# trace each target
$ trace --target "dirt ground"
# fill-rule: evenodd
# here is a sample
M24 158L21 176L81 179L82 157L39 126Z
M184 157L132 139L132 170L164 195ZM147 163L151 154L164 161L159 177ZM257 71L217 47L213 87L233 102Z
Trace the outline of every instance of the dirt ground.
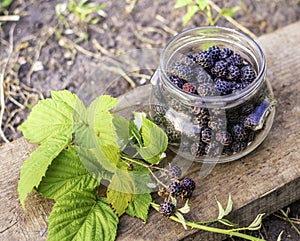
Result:
M182 22L182 17L185 12L184 8L174 9L176 0L162 0L158 1L140 0L107 1L93 0L99 5L103 3L107 6L92 17L97 20L96 24L80 22L77 17L58 3L67 3L67 0L46 0L42 1L26 0L15 0L7 11L3 11L0 15L21 15L20 21L0 23L0 71L5 75L1 87L4 92L4 102L0 102L4 113L0 113L0 122L3 133L0 137L0 144L21 137L16 128L24 121L29 112L29 107L35 105L39 99L49 97L51 90L67 89L87 98L106 92L114 96L118 96L137 87L148 83L159 61L159 51L173 35L187 28L208 25L208 17L202 13L197 13L185 27ZM215 17L219 8L241 6L233 19L257 37L299 20L300 16L300 0L216 0L212 11ZM280 212L266 218L261 233L268 240L276 240L279 233L283 230L282 241L292 241L300 240L300 236ZM140 69L128 69L128 62L124 63L124 56L129 57L129 63L139 59L139 50L156 49L154 56ZM299 228L300 201L284 209L290 208L289 217L297 219ZM238 29L238 25L231 23L221 16L217 25ZM86 90L91 82L96 82L97 88ZM55 10L60 10L58 15Z

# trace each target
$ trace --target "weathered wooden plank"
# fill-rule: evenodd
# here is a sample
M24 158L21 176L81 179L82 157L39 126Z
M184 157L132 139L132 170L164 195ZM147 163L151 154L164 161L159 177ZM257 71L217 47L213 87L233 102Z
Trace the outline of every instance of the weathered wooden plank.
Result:
M187 216L192 220L205 220L216 217L217 211L214 199L216 195L222 202L226 202L228 193L232 194L234 202L234 210L231 216L234 221L238 222L242 225L247 224L259 213L269 214L287 205L300 198L300 98L298 94L300 90L300 68L295 67L300 64L300 31L300 21L273 33L260 37L258 41L264 49L268 63L268 75L273 87L275 95L278 101L277 111L273 127L268 137L257 150L246 157L234 162L216 165L211 173L204 178L199 178L200 164L193 164L187 174L197 180L197 188L191 202L192 213ZM24 213L20 206L17 191L17 184L21 165L28 157L35 147L22 138L13 142L0 147L0 184L1 188L0 197L0 240L45 240L47 235L43 233L47 228L47 218L51 210L52 203L45 201L33 194L27 203L28 212ZM194 240L221 240L222 236L200 232L196 230L185 231L180 225L164 218L152 210L147 224L143 224L140 220L131 218L127 216L122 217L119 227L118 240L175 240L196 238Z

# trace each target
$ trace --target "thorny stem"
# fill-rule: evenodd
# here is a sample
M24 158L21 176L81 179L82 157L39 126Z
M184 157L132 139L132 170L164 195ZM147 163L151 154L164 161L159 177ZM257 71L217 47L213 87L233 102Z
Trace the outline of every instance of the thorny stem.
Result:
M227 235L232 236L243 238L247 240L256 241L266 241L263 239L257 238L249 235L236 232L231 229L223 229L202 225L198 223L192 222L185 220L186 227L187 226L188 226L192 228L196 228L205 231L215 233L223 234ZM159 205L155 203L152 202L151 205L156 211L159 211ZM179 218L175 216L171 216L170 219L179 223L181 223L181 219L180 221Z

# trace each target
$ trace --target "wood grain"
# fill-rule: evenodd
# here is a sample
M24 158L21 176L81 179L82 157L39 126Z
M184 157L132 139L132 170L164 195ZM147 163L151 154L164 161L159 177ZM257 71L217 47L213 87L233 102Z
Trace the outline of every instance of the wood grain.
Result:
M191 220L205 220L217 217L217 209L215 201L215 195L223 203L227 202L228 193L231 193L234 201L234 209L230 218L241 225L247 225L259 213L269 214L295 201L300 199L300 83L299 79L300 73L300 21L273 33L260 37L258 41L266 55L268 67L268 77L271 83L278 102L274 124L267 138L254 152L243 158L234 162L216 165L206 177L199 177L199 172L202 166L195 163L188 169L188 175L197 181L197 188L191 202L192 212L186 216ZM52 203L43 199L36 194L31 194L27 204L28 212L24 213L20 206L17 191L17 185L20 169L23 162L36 147L22 138L0 147L0 184L1 188L0 197L0 240L20 241L31 240L46 240L47 219L52 207ZM196 240L215 241L222 240L223 236L192 230L185 231L181 225L164 218L152 210L147 224L142 223L142 221L125 216L122 217L119 227L117 240L131 241L136 240Z

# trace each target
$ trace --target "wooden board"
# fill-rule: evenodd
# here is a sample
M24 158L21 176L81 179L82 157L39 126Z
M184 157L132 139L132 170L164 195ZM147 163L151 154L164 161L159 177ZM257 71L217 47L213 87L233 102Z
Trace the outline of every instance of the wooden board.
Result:
M300 21L273 33L260 37L258 40L266 55L268 67L268 75L278 102L274 124L270 133L266 139L255 151L244 158L234 162L216 165L210 174L204 178L199 178L199 171L202 164L193 164L189 171L188 175L197 181L197 187L191 202L192 211L187 217L192 220L205 220L217 217L217 210L215 200L215 195L222 203L226 203L228 193L231 193L234 201L234 210L231 216L232 220L242 225L248 224L259 213L269 214L295 201L300 199L300 83L299 79L300 73ZM29 240L46 240L47 218L52 208L52 203L44 200L36 195L31 195L27 204L28 209L26 213L21 209L17 193L17 185L20 169L23 162L36 147L22 138L0 147L0 240L18 241ZM185 231L182 226L164 218L152 210L147 224L127 216L122 217L119 227L117 240L189 240L193 239L197 240L214 241L222 240L223 236L201 232L197 230L191 230Z

